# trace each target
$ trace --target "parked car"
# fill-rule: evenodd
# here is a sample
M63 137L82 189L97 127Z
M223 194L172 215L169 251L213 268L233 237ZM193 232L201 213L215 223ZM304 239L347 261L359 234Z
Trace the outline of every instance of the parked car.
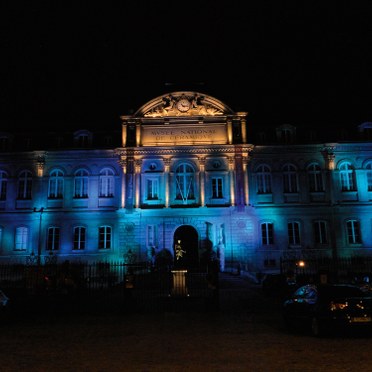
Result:
M359 329L367 327L372 328L372 299L371 295L363 291L358 286L346 284L308 284L297 289L290 298L285 301L282 308L284 320L289 329L308 329L315 336L319 336L335 330L359 328Z
M262 281L262 288L263 292L267 295L273 295L278 296L284 298L291 294L297 288L297 284L294 276L292 274L291 276L282 274L266 274Z

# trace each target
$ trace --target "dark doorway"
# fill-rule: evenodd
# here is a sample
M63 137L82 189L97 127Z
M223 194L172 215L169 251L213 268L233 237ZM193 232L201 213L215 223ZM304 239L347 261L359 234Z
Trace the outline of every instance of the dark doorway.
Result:
M199 253L198 234L195 228L189 225L185 225L178 227L174 234L174 241L173 245L174 253L174 264L176 268L189 269L194 269L199 267Z

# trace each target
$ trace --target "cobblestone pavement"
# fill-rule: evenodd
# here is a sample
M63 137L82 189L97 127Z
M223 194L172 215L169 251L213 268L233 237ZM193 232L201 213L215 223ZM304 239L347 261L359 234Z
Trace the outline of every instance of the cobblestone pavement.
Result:
M287 332L282 324L279 311L280 303L275 299L263 296L259 285L253 284L244 278L222 273L220 284L219 311L203 311L192 309L151 313L108 313L59 317L28 316L28 309L24 308L24 319L1 324L0 343L1 371L189 371L372 371L372 338L368 335L359 337L334 337L318 339L304 334L292 334Z

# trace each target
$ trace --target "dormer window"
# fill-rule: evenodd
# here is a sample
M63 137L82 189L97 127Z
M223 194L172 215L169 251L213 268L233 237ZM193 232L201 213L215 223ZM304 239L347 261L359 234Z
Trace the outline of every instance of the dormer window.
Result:
M283 144L290 144L294 142L296 137L296 128L293 126L288 124L284 124L276 128L276 135L279 142Z
M7 137L0 137L0 151L7 151L9 147L9 138Z
M92 142L92 133L89 131L85 130L81 130L74 133L74 145L80 148L86 148L91 146Z
M363 140L370 141L372 140L372 122L365 122L358 126L359 137Z

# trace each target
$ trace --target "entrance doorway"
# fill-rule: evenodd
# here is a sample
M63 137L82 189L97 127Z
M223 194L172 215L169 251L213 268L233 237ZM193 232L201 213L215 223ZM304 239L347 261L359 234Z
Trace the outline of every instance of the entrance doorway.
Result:
M194 269L199 267L199 253L198 234L195 228L189 225L183 225L176 229L174 236L173 248L174 250L174 264L176 268L189 269Z

